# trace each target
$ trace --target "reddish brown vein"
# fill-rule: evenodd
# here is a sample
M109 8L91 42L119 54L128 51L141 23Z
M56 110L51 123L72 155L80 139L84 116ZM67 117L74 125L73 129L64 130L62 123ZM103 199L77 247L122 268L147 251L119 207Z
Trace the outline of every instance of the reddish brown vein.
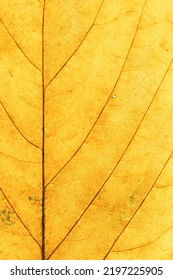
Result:
M53 251L49 257L48 259L52 256L55 251L56 251L69 235L74 228L79 222L91 205L96 198L99 194L112 175L119 165L122 159L126 153L130 146L137 133L143 122L157 94L163 81L164 80L167 73L171 65L173 60L171 60L171 61L157 89L146 111L140 122L135 131L130 141L126 147L124 151L116 164L107 178L91 201L85 209L78 219L63 239L57 246Z
M61 67L58 71L52 78L45 87L46 88L48 87L57 76L62 70L70 60L75 54L79 49L85 40L88 35L95 24L97 18L103 5L104 1L105 0L102 0L101 4L99 8L92 24L85 35L84 36L80 43L76 49L74 51L69 57L67 60Z
M108 97L97 118L93 124L91 128L82 142L78 148L68 161L65 164L52 178L46 185L45 187L47 187L60 173L71 161L76 155L82 147L88 138L99 120L107 105L113 93L116 88L118 83L119 83L120 78L124 69L125 65L130 53L130 51L134 43L135 38L138 30L141 18L146 4L147 0L145 2L138 21L137 27L134 34L130 47L128 51L122 67L118 77L115 84L114 85L110 94Z
M33 240L37 243L40 248L41 248L40 244L38 242L27 227L24 223L20 217L11 203L3 191L1 187L0 190L2 193L4 197L7 201L10 206L13 210L16 215L21 223L27 231Z
M25 57L34 67L40 71L41 71L31 60L26 54L17 42L13 36L8 29L0 17L0 21L11 38L22 53Z
M7 115L10 120L13 124L16 129L23 138L30 144L35 147L39 149L41 149L39 146L33 143L28 139L26 137L19 129L8 112L2 102L0 102L0 103Z
M106 254L103 259L105 260L109 254L116 243L122 235L130 223L136 215L141 207L144 203L154 187L158 180L164 170L172 155L173 151L173 150L172 150L169 156L158 175L151 187L148 191L144 198L143 199L134 213L127 223L126 225L115 240Z
M150 242L149 242L145 244L141 245L131 248L121 250L117 250L117 251L116 250L112 250L112 252L115 252L120 253L118 252L123 252L130 251L142 248L150 245L156 242L157 241L170 230L173 226L172 224L169 228L168 228L156 238Z

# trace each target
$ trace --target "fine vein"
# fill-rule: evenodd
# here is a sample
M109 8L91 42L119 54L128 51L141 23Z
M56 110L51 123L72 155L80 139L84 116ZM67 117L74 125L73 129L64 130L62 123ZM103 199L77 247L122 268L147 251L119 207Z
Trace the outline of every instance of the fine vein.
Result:
M8 198L2 189L1 187L0 190L4 197L7 201L10 206L18 218L21 223L27 231L33 240L37 243L40 248L41 248L40 244L38 242L27 227L22 220L16 211L12 204L9 200Z
M74 228L79 222L82 218L86 212L92 204L93 202L99 194L105 185L108 181L119 165L122 159L126 153L130 146L137 133L143 122L143 121L145 118L150 109L157 94L163 81L164 80L167 73L171 65L173 60L172 59L160 83L149 105L146 111L136 129L131 139L125 149L118 161L107 178L102 185L95 195L91 201L80 216L72 227L68 232L61 242L60 242L50 255L49 258L53 255L53 254L60 246L65 240L69 235Z
M92 24L85 35L84 36L80 43L73 53L70 56L67 60L61 67L58 71L51 79L45 87L46 88L48 87L57 76L62 70L70 60L75 54L81 46L90 32L93 27L94 26L98 16L105 0L102 0L101 4L99 8Z
M29 62L38 70L40 71L40 70L37 65L32 62L31 60L26 54L17 42L16 40L10 32L0 17L0 21L11 38L14 42L18 48Z
M32 142L27 138L26 137L20 130L17 126L12 118L6 109L2 102L0 102L0 103L7 115L10 120L13 124L16 129L23 138L30 144L35 147L39 149L42 149L40 147Z
M134 34L132 41L126 56L120 72L116 81L113 87L109 96L108 97L97 118L88 132L86 136L78 148L68 161L65 164L51 179L46 185L46 187L50 184L71 161L76 155L80 150L88 138L99 120L107 105L113 93L116 88L121 76L124 69L125 65L130 53L130 51L134 43L135 39L139 26L142 15L147 1L146 1L141 12L141 14L138 21L137 27Z
M173 150L172 150L168 158L162 168L154 182L151 187L148 191L143 199L131 217L123 229L118 236L114 241L110 248L106 254L103 259L105 260L109 254L116 243L122 235L125 230L134 218L139 211L139 210L144 203L151 192L156 184L159 178L164 170L172 155L173 151Z
M168 228L158 236L158 237L151 241L145 244L140 245L135 247L121 250L112 250L112 252L117 252L115 253L119 252L123 252L135 250L148 246L156 242L157 241L167 233L173 226L172 224L171 226L168 227L170 228Z

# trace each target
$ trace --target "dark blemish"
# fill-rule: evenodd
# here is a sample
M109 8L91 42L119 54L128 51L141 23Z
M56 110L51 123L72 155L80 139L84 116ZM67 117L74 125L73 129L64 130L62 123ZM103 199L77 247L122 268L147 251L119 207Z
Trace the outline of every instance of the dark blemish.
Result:
M11 77L13 77L12 73L10 72L12 71L8 71Z
M130 11L126 11L126 14L130 14L135 12L132 10L128 10Z
M135 200L134 195L133 195L129 197L131 203L134 204Z
M160 43L160 46L163 50L168 51L169 51L169 46L167 41L163 39L162 39Z
M14 222L12 218L12 216L14 213L8 210L1 210L0 213L0 221L4 223L4 224L8 226L9 225L15 224L14 223Z
M28 196L28 200L32 202L33 206L34 205L38 202L41 202L41 199L37 198L36 196L32 197L33 196Z

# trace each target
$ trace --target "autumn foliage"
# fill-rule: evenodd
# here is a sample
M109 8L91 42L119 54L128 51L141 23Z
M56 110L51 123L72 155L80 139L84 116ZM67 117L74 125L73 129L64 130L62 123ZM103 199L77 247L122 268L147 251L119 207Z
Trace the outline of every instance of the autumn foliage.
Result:
M173 259L173 159L172 155L173 139L173 2L168 0L130 0L19 0L0 0L0 172L0 259L72 259L76 260L93 259Z

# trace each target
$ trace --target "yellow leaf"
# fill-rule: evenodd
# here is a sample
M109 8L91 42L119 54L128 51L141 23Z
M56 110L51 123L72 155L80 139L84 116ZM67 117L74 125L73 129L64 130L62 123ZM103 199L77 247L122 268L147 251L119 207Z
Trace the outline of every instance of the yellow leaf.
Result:
M171 198L173 194L173 91L172 87L173 81L173 4L168 0L121 0L60 0L0 0L0 73L1 77L0 90L0 259L88 259L173 259L173 203Z

